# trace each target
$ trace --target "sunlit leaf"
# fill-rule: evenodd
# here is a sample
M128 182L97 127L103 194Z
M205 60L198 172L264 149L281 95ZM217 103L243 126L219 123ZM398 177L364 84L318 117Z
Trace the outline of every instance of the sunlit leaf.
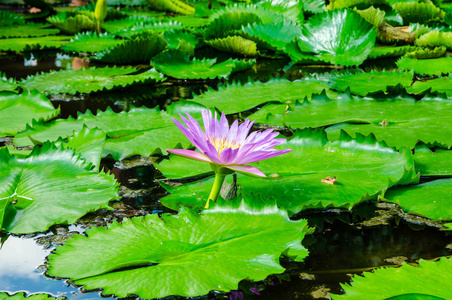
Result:
M365 273L364 277L355 275L351 286L347 284L340 284L345 291L344 295L332 295L334 300L338 299L363 299L363 297L371 299L409 299L444 300L450 298L450 283L449 279L451 275L452 263L452 259L441 258L438 262L421 260L420 259L418 268L405 263L401 268L383 268L375 270L373 273ZM406 298L413 294L419 294L431 297L429 298ZM401 298L391 298L397 296Z
M44 36L46 37L23 38L16 38L0 39L0 51L8 51L21 52L26 51L47 49L54 48L59 48L68 41L72 37L68 36Z
M452 151L448 149L437 148L433 151L425 145L421 144L422 145L416 145L415 150L414 156L416 168L421 174L423 176L452 176Z
M452 74L448 74L450 75L448 77L444 77L436 78L424 81L416 81L412 86L407 88L408 93L413 93L417 94L427 90L429 89L433 92L437 91L440 93L446 93L447 97L452 97Z
M168 30L182 29L183 27L182 23L174 21L153 22L152 23L146 22L142 22L127 28L123 29L113 32L113 34L123 37L129 38L137 36L145 36L157 32L164 32Z
M59 13L59 14L49 17L46 20L53 25L59 29L63 32L69 34L75 34L84 31L95 31L96 27L96 24L94 19L94 15L91 17L87 15L83 14L63 13Z
M23 18L16 14L12 12L5 10L1 10L0 13L0 26L4 27L18 25L23 25L25 24L25 20Z
M48 300L55 299L55 298L48 294L36 294L28 295L23 292L20 292L9 295L8 293L4 292L0 292L0 300Z
M39 93L36 91L32 91L29 93L25 93L18 95L0 96L0 136L13 136L18 132L24 130L27 123L31 123L33 119L37 120L42 118L45 121L49 120L59 115L59 109L55 109L51 102L48 99L45 94Z
M108 207L108 202L117 197L117 183L113 176L93 171L89 171L87 163L77 157L71 149L56 148L53 144L47 143L40 148L36 146L28 158L21 159L11 156L6 149L0 149L0 166L2 170L0 177L0 223L1 228L12 233L27 233L44 231L54 224L70 224L89 212ZM3 214L8 206L12 211ZM11 212L15 210L15 215Z
M238 289L238 283L244 279L256 281L263 280L269 275L282 273L285 269L279 265L280 255L296 256L295 260L301 261L309 252L300 244L308 230L306 220L293 221L289 220L286 212L278 209L275 205L264 205L254 200L251 205L243 201L239 206L232 203L218 204L200 214L196 211L183 210L177 215L164 215L160 218L155 214L123 220L121 225L115 221L106 228L100 227L87 230L87 236L75 235L49 257L48 275L68 278L76 284L88 289L102 288L104 294L113 294L118 297L136 295L144 299L158 298L173 295L192 297L207 294L210 290L227 291ZM84 257L84 263L80 265L80 257ZM91 268L85 268L88 263Z
M124 41L118 39L113 35L105 33L106 34L99 34L92 32L78 34L61 48L66 51L96 53L106 49L124 42Z
M420 3L416 2L399 2L393 5L393 7L401 16L405 25L409 25L411 23L425 23L435 21L442 21L445 15L444 11L437 7L431 2Z
M258 57L259 53L257 50L257 46L255 42L251 40L246 39L240 36L228 36L228 37L216 39L213 39L205 41L208 45L218 50L231 53L238 55L249 57Z
M92 68L77 70L71 69L42 73L34 76L30 76L18 83L23 89L43 91L54 94L65 93L69 94L84 93L89 93L104 90L109 90L115 88L128 86L133 84L164 81L163 75L152 69L139 74L129 75L138 71L134 68L126 68L114 67L96 68Z
M150 5L152 9L160 11L166 11L181 14L187 15L191 15L195 13L195 8L192 6L186 3L182 0L147 0L148 4Z
M4 74L0 72L0 92L10 92L17 93L16 88L17 90L18 85L14 78L9 78Z
M402 57L397 61L397 65L400 69L405 70L413 70L415 73L423 75L440 75L445 74L452 73L452 57L445 57L429 59L414 59L406 57Z
M21 25L4 27L0 33L0 38L24 37L37 37L41 36L54 35L60 33L59 29L52 28L48 28L49 26L48 24L42 25L44 24L26 23L28 24Z
M409 150L405 149L399 153L394 149L376 141L373 136L358 136L355 140L344 134L339 141L329 142L326 138L324 131L307 129L302 131L297 131L295 135L279 148L288 148L294 151L283 155L252 164L268 175L267 179L238 175L238 193L244 195L252 193L260 194L264 200L270 197L276 198L278 206L283 207L291 212L296 213L304 209L315 207L321 208L332 205L348 208L363 200L374 199L392 185L417 182L418 178L414 175L413 159ZM162 204L176 210L181 203L194 207L202 207L208 196L213 183L213 177L204 180L174 187L163 185L171 194L161 199ZM174 166L171 172L179 177L186 172L193 174L185 169L183 159L178 159L179 165L179 173ZM204 165L204 173L210 170L208 164L199 162L200 166ZM325 183L328 177L337 179L333 184Z

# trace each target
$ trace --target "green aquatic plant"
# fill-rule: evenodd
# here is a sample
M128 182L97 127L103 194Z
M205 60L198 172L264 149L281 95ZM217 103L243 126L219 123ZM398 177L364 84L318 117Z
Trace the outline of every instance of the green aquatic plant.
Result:
M365 273L364 276L353 276L353 284L341 284L346 293L342 295L332 295L334 300L344 299L357 300L363 297L381 299L419 299L444 300L450 298L450 284L448 280L452 264L452 260L443 257L438 262L432 261L420 260L418 267L407 264L403 264L401 268L385 268L377 269L372 273Z
M47 18L46 20L66 34L75 34L84 31L96 31L96 23L94 19L94 15L86 14L79 14L71 13L63 12L65 13L60 13Z
M164 32L163 36L167 44L167 49L174 49L179 51L189 56L193 56L194 52L197 47L201 42L199 38L194 34L188 31L180 29L170 30Z
M417 183L419 178L415 173L412 154L407 148L399 152L393 148L387 147L383 142L379 142L371 135L367 136L357 135L356 139L344 134L336 141L329 141L326 136L325 131L320 129L296 130L295 135L277 149L292 149L292 152L266 160L251 164L266 174L268 178L255 178L238 174L237 182L238 186L237 193L245 197L251 193L258 194L265 200L269 198L275 198L279 207L283 207L291 213L297 213L304 209L315 208L323 208L331 206L349 208L362 201L375 199L390 187L397 184ZM202 207L209 195L210 189L213 183L213 177L178 186L161 184L170 194L161 199L161 203L169 208L177 210L179 206ZM209 169L204 163L198 162L189 163L186 159L172 156L169 161L164 161L156 166L165 177L167 170L178 177L190 177L205 173Z
M191 15L195 13L195 8L192 6L186 3L182 0L147 0L147 2L151 7L153 9L161 11L166 11L187 15Z
M443 57L428 59L417 59L409 58L408 56L404 56L397 61L397 65L399 69L403 70L412 71L417 74L426 75L441 75L445 74L452 73L452 57Z
M452 98L452 72L449 76L441 77L427 80L419 81L414 82L412 86L406 89L407 91L414 94L418 94L423 92L427 90L434 92L445 93L447 97Z
M1 10L0 13L0 27L5 27L21 25L25 25L25 20L20 16L12 12L5 10Z
M415 50L419 49L418 47L409 45L404 45L406 46L375 46L372 50L368 57L370 59L374 59L392 57L399 57L404 55L409 52L415 51Z
M122 37L126 38L130 38L138 36L144 36L158 32L164 32L168 30L181 29L183 28L183 24L179 22L175 21L162 21L160 22L141 22L134 25L130 27L113 32L113 34Z
M117 183L113 176L90 170L90 165L76 155L72 149L57 148L52 143L46 143L41 147L35 147L32 153L24 159L17 158L9 154L7 149L0 149L0 164L2 171L0 175L0 181L3 185L0 189L0 229L16 234L45 231L54 224L71 224L87 213L102 208L108 208L108 202L117 197Z
M27 90L32 90L34 89L54 94L65 93L69 94L84 93L89 93L104 90L110 90L114 88L124 87L135 84L164 81L163 74L159 73L153 69L137 74L132 74L138 71L136 68L112 67L96 68L91 68L78 70L70 69L43 73L33 76L29 76L25 79L19 82L19 86Z
M424 2L406 2L402 1L394 4L393 7L401 16L405 25L409 25L411 23L422 23L437 22L437 21L441 22L445 16L445 12L441 9L436 7L431 1L427 0Z
M72 37L70 36L43 36L45 37L23 38L16 38L0 39L0 51L26 52L29 51L60 48L64 44Z
M414 153L414 157L416 166L416 169L420 172L422 176L452 176L452 167L450 163L452 159L452 151L446 147L429 147L423 143L415 145Z
M296 44L299 49L290 48L286 48L290 55L291 50L311 57L316 60L336 65L343 65L347 66L356 65L360 65L369 55L375 43L376 34L371 24L366 21L355 12L347 10L334 10L313 16L309 20L302 28L302 34L296 38Z
M416 42L415 42L417 46L434 48L433 47L445 46L448 50L452 50L452 32L444 32L437 30L433 30L421 35L418 39L417 37Z
M101 23L103 22L107 15L107 0L97 0L96 3L94 14L94 16L97 22L97 30L98 34L100 34L102 30L101 27Z
M16 90L18 86L16 80L13 79L15 78L10 78L6 77L6 75L1 72L0 73L0 92L6 92L17 93L18 91Z
M447 51L446 47L442 46L431 49L427 48L419 48L413 51L407 52L404 56L404 57L412 59L424 59L437 58L445 56Z
M50 28L48 24L42 24L29 23L21 25L14 26L10 26L1 29L3 30L0 33L0 38L26 37L38 37L42 36L55 35L59 33L60 29Z
M257 49L257 45L254 41L246 39L240 36L230 36L223 38L213 39L205 41L207 45L208 45L218 50L235 54L242 55L248 57L257 57L261 55Z
M0 292L0 300L52 300L56 299L49 294L37 294L27 295L27 294L23 292L19 292L12 294L11 294L4 292Z
M301 261L308 255L308 251L300 243L309 231L305 220L291 221L284 210L279 209L274 205L245 199L229 203L216 203L212 209L201 212L183 209L176 215L164 214L160 217L155 214L123 220L121 224L115 221L106 229L102 227L87 229L87 235L75 235L49 256L47 273L52 276L68 278L77 285L81 285L86 289L102 288L104 294L113 294L119 297L134 295L148 299L176 295L192 297L207 294L210 290L227 291L238 289L238 283L244 279L256 281L263 280L269 275L283 273L284 269L279 263L280 256L290 257L296 261ZM80 256L85 257L85 263L90 264L90 268L83 267L78 260ZM110 246L104 247L107 242Z
M88 53L96 53L101 51L115 46L119 44L124 43L124 40L117 39L116 36L108 33L97 34L93 32L86 32L77 34L68 42L62 46L62 49L69 52Z

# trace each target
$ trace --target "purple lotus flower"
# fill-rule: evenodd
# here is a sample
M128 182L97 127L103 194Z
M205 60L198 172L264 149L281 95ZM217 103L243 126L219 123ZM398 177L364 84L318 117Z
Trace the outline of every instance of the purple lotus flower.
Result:
M209 163L215 173L215 181L210 194L206 207L208 209L210 200L216 201L226 175L234 173L236 171L247 175L265 177L267 176L255 167L244 165L286 153L291 151L291 149L277 150L273 148L283 143L287 140L285 139L275 139L280 134L270 129L260 132L249 132L254 122L247 119L239 126L237 119L230 127L224 113L223 112L218 122L217 115L213 116L211 111L207 110L202 110L202 116L204 124L205 133L201 128L197 121L187 113L187 118L180 115L186 127L181 123L173 118L174 122L183 133L200 152L182 149L167 149L168 152L189 158Z
M244 166L247 164L280 155L291 151L291 149L279 150L273 148L285 142L287 139L274 139L280 134L270 129L260 132L253 132L248 134L254 122L246 119L243 124L239 125L237 119L230 127L224 113L218 122L217 117L217 113L213 118L211 110L202 110L202 115L205 131L204 133L197 121L187 113L188 119L181 115L181 117L187 127L185 127L178 121L173 118L174 122L178 127L191 142L201 153L195 151L182 149L167 149L168 152L189 158L210 163L214 165L249 175L254 175L264 177L267 176L256 168L251 166Z

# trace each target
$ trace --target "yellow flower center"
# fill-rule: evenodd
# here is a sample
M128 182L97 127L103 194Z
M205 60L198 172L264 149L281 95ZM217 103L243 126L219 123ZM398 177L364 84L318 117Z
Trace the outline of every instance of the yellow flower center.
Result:
M217 150L219 154L225 150L223 149L229 148L234 149L241 148L242 146L241 144L237 143L232 143L230 140L229 142L225 139L214 139L216 138L209 140L212 144Z

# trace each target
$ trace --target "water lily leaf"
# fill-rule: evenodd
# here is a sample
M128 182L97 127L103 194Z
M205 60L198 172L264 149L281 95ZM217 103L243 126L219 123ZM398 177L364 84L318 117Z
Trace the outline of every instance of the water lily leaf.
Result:
M303 1L299 0L292 1L276 0L262 0L258 2L257 1L256 5L263 8L274 11L284 16L285 20L289 20L293 22L304 22L303 9L304 5Z
M341 75L332 76L330 80L330 87L335 90L342 91L349 89L351 93L363 96L365 96L371 93L381 91L386 91L388 86L395 86L399 84L405 87L409 87L413 79L413 74L408 72L386 71L373 71L367 73L363 72L350 73Z
M430 59L414 59L406 57L402 57L397 61L397 65L399 69L406 70L413 70L415 73L423 75L440 75L445 74L452 73L452 57L445 57Z
M325 11L325 1L323 0L305 0L303 1L304 5L304 11L314 14L321 13Z
M16 14L12 12L6 10L2 10L1 12L0 10L0 26L5 27L17 25L23 25L25 24L25 20L23 18Z
M75 155L73 150L69 149L56 148L53 144L45 143L41 148L35 147L33 152L26 159L19 159L10 155L6 149L0 149L0 164L2 171L0 175L1 186L0 191L0 207L5 208L4 203L10 203L18 213L12 219L4 218L0 219L0 227L9 232L18 234L45 231L54 224L71 224L87 213L102 208L108 208L108 202L117 197L117 184L113 175L89 171L89 165ZM4 216L0 211L0 217Z
M391 57L399 57L409 52L410 52L414 51L418 49L418 47L407 45L405 46L375 46L370 53L368 57L370 59L384 58Z
M153 109L144 108L133 108L128 112L115 113L110 109L104 112L98 112L95 116L89 111L84 114L79 114L77 119L70 118L66 119L60 119L46 123L40 122L34 122L26 128L28 129L15 136L14 144L23 146L30 145L31 139L36 143L42 143L48 140L55 141L60 137L65 138L71 135L75 131L81 131L84 125L91 129L98 127L107 134L103 155L104 157L110 155L116 160L120 160L133 155L137 155L148 156L152 154L161 154L166 149L180 148L179 143L188 146L189 143L183 134L174 124L171 117L175 116L184 111L189 111L194 118L200 119L200 112L201 106L190 104L181 101L166 112L161 111L157 108Z
M447 51L446 47L442 46L438 47L436 47L432 49L426 48L422 48L411 51L405 54L405 57L413 59L424 59L437 58L445 56Z
M424 144L416 145L414 154L416 169L420 172L422 176L452 176L452 166L450 162L452 161L452 152L448 149L444 149L440 148L432 150Z
M27 295L23 292L19 292L11 295L5 292L0 292L0 300L48 300L55 299L55 298L48 294L37 294Z
M195 96L193 100L207 107L214 107L223 112L230 114L245 111L269 102L293 103L298 99L302 99L306 97L310 98L312 94L321 92L328 89L328 82L319 78L320 77L307 77L302 80L290 81L286 79L272 79L267 82L251 81L243 85L239 83L234 83L220 86L217 91L210 88L204 93L199 96ZM329 90L327 94L333 98L338 94ZM235 99L234 107L230 105L230 99Z
M287 43L291 42L295 37L301 34L301 28L298 24L285 20L283 22L275 23L265 23L267 24L258 23L248 24L247 26L243 26L241 30L245 34L244 38L252 39L257 42L259 41L258 45L262 45L266 48L272 50L283 50Z
M106 133L101 130L96 128L90 130L87 126L83 126L82 130L78 132L74 132L73 136L69 136L68 141L65 145L69 148L74 149L76 154L80 154L81 158L90 163L97 169L100 165L100 161L102 157L106 137Z
M408 25L411 23L420 23L422 24L435 21L442 21L445 15L444 11L437 7L431 2L425 2L420 3L416 2L398 2L393 5L393 7L400 15L403 19L404 25Z
M166 21L164 22L152 22L154 23L142 22L137 24L130 27L113 32L113 34L122 37L127 38L131 38L137 36L145 36L157 32L164 32L167 30L183 29L183 24L175 21Z
M279 257L283 254L291 256L297 254L296 260L301 261L309 252L300 244L308 230L306 220L293 221L289 220L287 214L275 206L259 204L249 204L243 202L237 207L230 204L216 205L212 208L201 213L184 209L177 215L163 215L160 219L156 214L124 220L121 225L115 221L106 229L101 227L87 230L87 236L75 235L48 257L48 275L68 278L78 285L83 285L85 289L102 288L104 294L113 294L118 297L125 297L133 294L145 299L157 298L175 295L192 297L207 294L210 290L227 291L237 289L239 281L246 279L255 281L264 280L268 275L282 273L285 269L279 265ZM78 258L82 256L93 268L82 268ZM104 247L106 243L112 247ZM124 236L129 236L125 241Z
M447 77L442 77L424 81L416 81L412 86L407 88L407 92L411 93L418 94L429 89L433 92L446 93L447 97L452 97L452 74L448 74L450 75Z
M163 75L152 69L142 73L134 75L128 75L138 71L134 68L126 68L114 67L96 68L91 68L78 70L72 69L63 70L46 73L42 73L34 76L30 76L18 83L21 88L31 90L36 89L54 94L65 93L69 94L84 93L89 93L104 90L110 90L114 88L123 87L139 83L164 81Z
M191 15L195 13L195 8L181 0L147 0L148 3L152 9L160 11L165 11L172 12L180 14L189 15Z
M60 110L55 108L45 95L34 90L29 93L25 93L18 95L0 96L0 136L14 136L16 133L25 129L25 125L35 119L37 120L42 118L45 121L49 120L58 116Z
M259 53L257 50L257 46L255 42L251 40L246 39L240 36L228 36L228 37L216 39L208 40L205 41L208 45L218 50L235 54L250 57L258 57Z
M180 79L202 79L227 78L233 71L242 71L244 66L251 67L255 64L255 61L250 61L250 63L245 65L240 63L236 60L229 59L221 63L215 64L217 59L191 59L179 51L170 49L155 56L151 61L155 68L165 74Z
M297 131L293 137L287 140L279 149L292 149L292 152L252 164L268 175L265 179L238 175L238 193L245 195L252 193L258 193L265 199L272 197L276 199L278 206L283 207L291 212L296 213L304 209L315 207L325 207L331 205L348 208L363 200L374 199L392 185L417 182L419 178L414 175L413 159L411 153L408 149L398 152L394 149L376 141L373 136L364 137L360 135L354 139L344 133L338 141L332 142L328 141L324 130L315 130L308 129ZM161 203L175 210L182 203L194 207L203 205L209 194L214 179L210 178L202 181L175 187L162 185L172 194L161 199ZM321 181L329 177L337 177L333 185ZM182 164L178 176L187 170ZM209 170L208 164L204 163L205 169L204 173Z
M59 48L68 41L72 37L68 36L44 36L46 37L23 38L16 38L0 39L0 51L7 51L22 52L26 51L47 49L54 48Z
M14 78L7 78L6 75L0 72L0 92L10 92L17 93L16 88L17 90L18 85Z
M93 17L83 14L78 14L61 13L48 17L46 20L66 34L75 34L84 31L96 31L96 23Z
M366 272L364 277L360 276L354 276L352 286L345 284L340 284L345 291L344 295L332 295L334 299L362 299L363 297L371 299L419 299L444 300L450 298L450 285L449 278L452 265L452 260L444 257L436 262L432 261L420 260L418 268L405 263L401 268L384 268L378 269L371 273ZM419 294L431 297L430 298L405 298L413 294ZM403 298L391 298L398 296Z
M416 45L422 47L438 47L443 46L447 48L448 50L452 50L452 32L443 32L439 30L433 30L429 32L428 32L417 39L416 40Z
M375 43L376 34L371 24L366 21L355 12L341 9L327 12L313 16L308 21L302 28L302 32L297 40L297 44L301 52L305 52L318 57L325 62L337 65L343 65L348 66L361 64L367 57L370 53Z
M0 38L23 37L35 37L51 35L57 35L61 30L53 28L49 28L48 24L42 24L26 23L28 24L13 26L4 27L0 33Z
M384 4L388 4L388 1L384 0L337 0L335 1L330 3L327 7L328 10L331 10L345 8L351 8L355 7L364 8L362 9L367 8L371 6L376 6Z
M166 46L166 42L162 35L155 33L142 37L137 37L111 47L102 51L98 52L94 58L105 63L126 64L131 64L148 63L152 57L164 50Z
M204 40L217 39L221 39L226 37L232 33L236 30L240 30L242 26L258 22L259 22L260 24L261 20L257 14L251 11L242 10L236 11L232 11L224 10L222 14L220 14L209 24L204 32Z
M65 51L96 53L111 47L115 46L124 42L124 41L117 39L116 36L106 33L97 35L99 34L92 32L87 32L78 34L72 39L62 47Z
M178 50L187 55L192 56L194 55L194 51L199 43L200 41L196 35L192 33L182 30L168 30L163 34L165 41L168 43L167 48L172 49Z
M134 15L125 18L108 21L102 23L102 28L104 28L108 33L115 32L121 30L126 29L138 24L143 23L143 24L156 22L156 18L143 15Z

